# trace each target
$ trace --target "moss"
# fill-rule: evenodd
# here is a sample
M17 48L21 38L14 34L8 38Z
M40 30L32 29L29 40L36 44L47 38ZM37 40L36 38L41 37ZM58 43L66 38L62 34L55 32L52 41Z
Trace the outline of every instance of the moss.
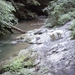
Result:
M37 56L37 54L33 55L33 56L29 58L30 59L26 61L24 65L24 67L31 68L35 66L35 64L34 63Z
M69 14L65 14L63 15L59 18L58 23L59 25L63 25L67 22L71 20L72 18Z
M25 58L23 57L19 58L15 58L9 63L5 65L3 66L5 67L3 67L5 71L10 71L8 70L13 71L19 71L22 67L23 69L23 62Z

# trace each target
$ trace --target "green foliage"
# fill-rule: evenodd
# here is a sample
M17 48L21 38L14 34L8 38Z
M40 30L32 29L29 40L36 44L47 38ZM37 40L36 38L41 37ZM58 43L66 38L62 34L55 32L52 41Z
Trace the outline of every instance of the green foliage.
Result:
M34 18L38 17L37 16L37 14L29 10L25 11L28 13L26 14L25 15L25 19L28 19L29 17Z
M53 24L53 26L62 25L69 21L74 19L75 17L75 0L53 0L52 2L51 0L48 6L48 7L45 8L44 11L46 10L48 12L49 18L48 16L49 20L48 18L49 21L46 21L46 23L50 23L51 27Z
M72 32L71 33L72 39L75 39L75 19L74 19L69 27L69 28Z
M70 21L74 19L75 17L75 11L71 12L69 12L66 14L61 15L61 17L59 17L58 22L59 26L60 25L66 24L65 23Z
M26 16L25 14L26 18L27 19L31 17L32 18L36 18L37 16L37 14L31 11L33 10L30 9L26 9ZM37 6L41 4L37 1L39 0L27 0L27 5L28 3L29 7L32 5Z
M18 5L17 5L17 2L16 3L14 2L15 3L15 7L17 7L16 11L18 9L18 11L16 12L16 15L20 20L23 20L24 19L25 20L25 19L33 19L33 18L37 18L37 13L35 13L35 10L33 10L33 7L35 7L35 6L40 6L40 3L38 2L38 0L23 0L23 2ZM23 6L21 6L22 4ZM18 12L18 11L20 11ZM18 14L18 15L17 15Z
M4 66L4 70L6 71L10 71L8 70L13 71L19 71L22 67L23 69L23 65L24 57L21 58L13 59L12 62L11 62L8 64Z
M10 25L14 25L12 24L17 23L17 20L14 15L12 11L15 11L15 9L10 2L6 2L5 0L0 0L0 33L2 33L3 34L5 30L4 26L5 27L11 28L10 27ZM13 22L12 23L12 21L13 21Z
M34 63L34 61L36 57L36 56L35 54L32 58L31 55L31 54L32 53L28 52L25 57L24 55L19 57L18 56L13 58L12 60L11 58L11 61L5 65L4 64L3 70L6 71L19 72L21 69L26 68L31 68L35 66Z

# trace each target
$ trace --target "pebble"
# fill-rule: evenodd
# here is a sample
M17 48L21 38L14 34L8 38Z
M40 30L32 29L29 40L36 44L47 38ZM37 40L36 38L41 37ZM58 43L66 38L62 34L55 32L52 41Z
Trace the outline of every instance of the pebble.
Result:
M17 44L17 41L11 41L11 44Z

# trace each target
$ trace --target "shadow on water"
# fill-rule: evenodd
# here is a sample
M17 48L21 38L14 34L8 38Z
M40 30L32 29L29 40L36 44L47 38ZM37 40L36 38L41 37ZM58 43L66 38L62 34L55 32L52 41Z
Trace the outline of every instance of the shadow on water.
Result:
M20 35L22 34L18 32L13 30L14 34L10 34L10 33L4 36L1 36L0 34L0 62L10 57L10 56L14 56L15 55L22 49L26 48L28 45L27 43L23 42L22 42L15 44L11 44L11 41L15 41L13 40L19 35ZM39 27L43 26L44 20L43 20L33 19L35 20L25 21L24 21L18 24L17 26L22 29L26 31L28 31L34 29L41 28Z

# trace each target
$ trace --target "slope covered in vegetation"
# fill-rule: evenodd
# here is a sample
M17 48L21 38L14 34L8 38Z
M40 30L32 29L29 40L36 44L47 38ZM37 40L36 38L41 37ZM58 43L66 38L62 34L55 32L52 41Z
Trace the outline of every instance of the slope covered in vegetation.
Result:
M48 27L61 26L70 21L74 20L75 22L74 18L75 20L75 0L53 0L51 1L50 1L48 5L44 10L45 12L45 9L48 13L48 18L46 22ZM73 30L72 35L73 36L75 36L75 25L74 22L71 28L70 26L71 30Z

